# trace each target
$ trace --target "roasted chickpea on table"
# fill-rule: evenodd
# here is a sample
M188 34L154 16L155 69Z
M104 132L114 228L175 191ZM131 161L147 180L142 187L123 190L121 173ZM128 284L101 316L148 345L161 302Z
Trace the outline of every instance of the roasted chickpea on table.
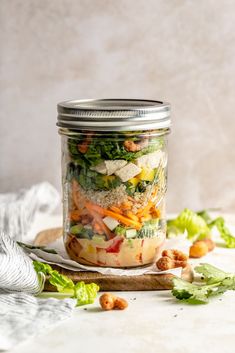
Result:
M117 297L114 295L110 293L105 293L100 296L99 301L102 309L107 310L123 310L127 308L128 306L128 302L123 298Z
M206 238L202 240L198 240L193 243L189 250L189 256L192 258L199 258L204 256L215 248L215 244L212 239L208 238Z

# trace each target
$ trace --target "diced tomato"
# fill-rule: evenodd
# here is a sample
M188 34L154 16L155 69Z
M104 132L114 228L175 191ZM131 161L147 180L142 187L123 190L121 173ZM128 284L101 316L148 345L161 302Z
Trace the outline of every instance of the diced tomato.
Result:
M121 245L124 239L119 237L115 237L117 238L114 238L112 243L106 250L107 253L118 253L120 250Z

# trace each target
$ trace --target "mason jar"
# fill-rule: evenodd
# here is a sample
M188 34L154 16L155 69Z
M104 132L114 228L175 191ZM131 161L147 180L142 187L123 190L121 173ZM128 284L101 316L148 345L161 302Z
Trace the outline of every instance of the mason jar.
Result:
M63 197L63 237L66 250L70 258L78 263L93 266L124 268L144 266L153 263L159 255L166 236L165 199L167 184L167 137L170 127L170 105L164 102L148 100L120 99L100 99L96 100L75 100L58 103L58 120L59 132L62 138L62 175Z

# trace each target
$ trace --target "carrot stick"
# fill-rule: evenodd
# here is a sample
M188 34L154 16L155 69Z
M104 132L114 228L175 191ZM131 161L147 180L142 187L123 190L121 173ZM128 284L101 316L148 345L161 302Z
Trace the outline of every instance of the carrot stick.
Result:
M115 212L115 213L122 214L121 208L120 210L119 208L115 206L111 206L110 209L111 210Z
M114 212L101 207L95 204L89 203L91 202L86 202L86 206L89 211L91 212L92 210L98 213L102 216L109 216L119 221L125 225L130 226L132 226L137 229L137 230L141 228L141 224L138 222L130 219L122 215L118 214Z
M128 211L127 213L126 211L126 216L131 219L135 221L139 222L139 218L134 214L130 211Z

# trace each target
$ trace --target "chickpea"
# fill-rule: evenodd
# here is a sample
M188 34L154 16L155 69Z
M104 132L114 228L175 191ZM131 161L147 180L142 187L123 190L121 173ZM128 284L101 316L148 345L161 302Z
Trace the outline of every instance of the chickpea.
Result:
M199 258L205 256L208 252L208 248L207 244L203 241L196 241L190 248L189 252L189 256L192 258Z
M104 294L100 296L99 301L102 308L102 309L107 310L112 310L114 307L114 305L116 297L114 296L110 293L104 293Z
M183 260L183 261L171 259L170 257L164 256L157 261L156 265L158 268L158 269L163 271L179 267L183 267L183 268L187 266L187 261Z
M163 250L162 255L162 257L166 257L165 256L170 258L174 260L185 261L186 261L188 260L188 256L181 251L176 249L166 249L168 250Z
M123 298L117 297L115 301L114 308L115 309L119 310L123 310L127 308L128 306L128 302Z
M128 306L128 304L126 300L122 298L114 296L113 294L109 293L105 293L100 297L99 301L102 308L102 309L107 310L112 310L114 309L119 310L123 310L127 308Z
M211 239L209 238L205 238L203 241L205 242L208 248L208 250L209 252L213 250L214 250L215 246L215 242Z

